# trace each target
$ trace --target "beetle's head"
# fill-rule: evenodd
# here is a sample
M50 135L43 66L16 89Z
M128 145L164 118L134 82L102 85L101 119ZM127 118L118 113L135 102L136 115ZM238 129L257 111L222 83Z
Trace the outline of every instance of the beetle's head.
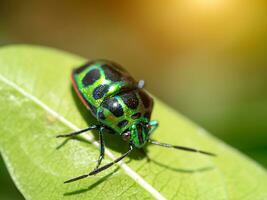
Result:
M122 135L123 140L128 141L135 147L137 148L141 148L145 145L148 140L151 133L151 126L146 122L138 122L130 127L127 131L125 131Z

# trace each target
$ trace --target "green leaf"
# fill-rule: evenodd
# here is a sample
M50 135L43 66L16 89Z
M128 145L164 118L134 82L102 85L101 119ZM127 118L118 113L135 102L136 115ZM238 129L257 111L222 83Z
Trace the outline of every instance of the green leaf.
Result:
M211 157L203 155L161 148L156 146L148 145L147 150L151 161L147 162L143 155L137 151L128 158L124 160L127 164L122 167L115 166L95 176L70 184L62 184L65 180L88 172L94 168L99 154L98 148L87 140L96 133L91 133L79 139L64 140L55 138L56 134L69 133L75 126L83 128L95 122L80 102L72 90L69 77L72 69L82 64L86 59L64 52L42 47L18 45L0 48L0 128L0 150L9 171L16 185L26 199L118 199L150 199L164 197L168 199L243 199L261 200L267 198L267 173L262 167L239 152L211 136L204 130L156 99L154 112L152 117L159 120L160 126L153 136L154 139L164 142L202 149L216 153L219 157ZM128 148L117 136L105 135L106 147L117 157ZM111 162L110 156L106 156L104 163Z

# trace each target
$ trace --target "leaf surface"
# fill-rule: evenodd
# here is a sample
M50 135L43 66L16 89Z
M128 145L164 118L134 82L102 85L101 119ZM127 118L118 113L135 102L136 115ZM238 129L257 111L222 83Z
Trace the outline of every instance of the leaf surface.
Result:
M88 172L94 168L98 157L99 151L97 147L83 138L79 139L64 140L55 138L56 135L73 131L69 125L62 122L61 118L78 127L83 128L95 122L74 93L70 81L70 74L72 69L84 63L85 59L68 53L49 48L21 45L4 47L0 49L0 134L0 150L6 164L14 182L26 199L131 199L153 199L156 195L150 192L141 184L130 177L128 172L120 167L115 166L95 176L70 184L62 184L65 180ZM239 152L213 137L204 130L156 99L154 112L152 118L160 121L160 127L152 137L159 141L202 149L216 153L218 157L213 157L161 148L156 146L149 145L146 149L151 160L149 163L142 153L137 151L124 161L136 173L150 186L162 196L168 199L200 199L207 200L250 199L261 200L267 198L267 173L261 166ZM110 135L105 135L105 142L107 147L116 157L127 150L127 145L117 137ZM57 114L55 115L36 103L35 98ZM106 155L104 163L111 162L110 158ZM87 133L92 136L96 133ZM25 91L26 95L20 90Z

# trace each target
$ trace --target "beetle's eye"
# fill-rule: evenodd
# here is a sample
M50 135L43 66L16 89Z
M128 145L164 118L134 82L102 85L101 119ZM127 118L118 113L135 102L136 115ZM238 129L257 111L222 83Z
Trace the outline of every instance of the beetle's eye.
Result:
M125 141L129 141L131 136L131 133L129 131L122 134L123 141L124 140Z

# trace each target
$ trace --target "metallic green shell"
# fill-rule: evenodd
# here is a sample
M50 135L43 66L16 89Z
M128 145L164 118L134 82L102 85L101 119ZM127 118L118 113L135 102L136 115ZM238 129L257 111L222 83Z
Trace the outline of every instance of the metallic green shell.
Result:
M114 130L119 133L123 133L126 130L131 126L141 120L145 122L149 122L150 115L146 117L147 112L147 108L145 108L144 104L143 104L138 90L133 90L135 91L130 91L135 94L138 99L139 102L137 108L133 109L129 108L122 99L122 95L117 95L113 97L113 98L117 100L121 106L123 110L123 115L119 117L114 116L114 114L108 109L103 106L99 106L98 113L103 112L105 119L98 118L99 121L106 125ZM140 113L140 118L135 119L135 118L131 117L138 113ZM119 127L119 124L124 122L128 122L125 126Z
M151 110L152 112L153 101L145 91L137 87L137 82L123 69L118 65L112 62L103 60L97 60L74 70L72 76L72 82L77 93L83 102L95 117L98 121L112 129L117 133L121 134L131 126L142 120L146 122L150 121ZM114 111L121 111L116 115L111 111L115 104L121 108ZM125 101L134 106L126 105ZM137 97L133 99L129 98L131 96ZM136 98L138 101L138 105L136 107Z
M135 88L136 83L134 79L130 79L126 72L118 69L118 72L122 75L127 77L129 79L122 79L119 81L113 81L106 78L105 73L102 66L107 65L107 61L101 60L102 61L92 62L94 63L89 63L81 67L82 69L84 66L84 69L79 71L77 74L77 70L74 70L73 75L73 77L78 89L83 96L90 104L95 106L97 108L99 107L105 98L111 95L114 95L122 91L122 90ZM94 69L98 69L100 73L100 78L94 82L94 84L88 86L84 86L83 81L83 80L88 73ZM105 84L106 84L110 86L108 93L105 94L102 98L95 100L92 95L96 87Z

